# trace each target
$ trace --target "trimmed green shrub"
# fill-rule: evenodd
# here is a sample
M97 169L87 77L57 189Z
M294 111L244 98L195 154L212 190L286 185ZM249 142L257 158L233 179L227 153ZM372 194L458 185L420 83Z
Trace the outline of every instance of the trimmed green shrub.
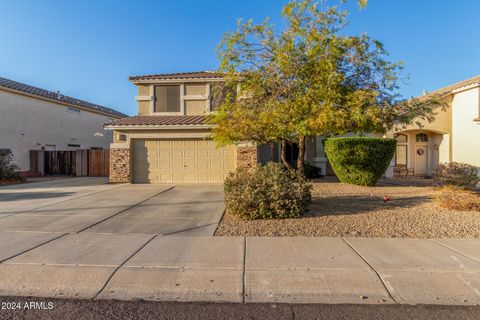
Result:
M24 179L18 171L19 169L13 162L13 152L9 149L0 149L0 180L11 181L23 181Z
M372 186L375 185L379 178L385 173L394 154L396 146L396 139L360 137L350 137L348 138L331 138L326 140L324 146L327 157L336 175L341 182L358 185Z
M258 219L287 218L295 218L300 216L307 210L311 200L311 187L303 176L299 174L290 172L285 169L284 165L279 163L270 162L265 165L258 165L254 169L239 168L225 180L225 198L226 210L247 220Z
M448 185L461 187L468 188L474 188L480 181L478 169L474 166L464 163L453 162L449 163L442 163L436 166L436 167L433 171L433 177L436 185L441 186Z

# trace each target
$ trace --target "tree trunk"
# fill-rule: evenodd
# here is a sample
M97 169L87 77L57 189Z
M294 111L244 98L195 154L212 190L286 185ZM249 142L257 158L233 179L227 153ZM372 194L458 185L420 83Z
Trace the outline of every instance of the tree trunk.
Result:
M288 170L292 171L294 169L288 161L286 157L286 151L287 143L284 141L282 141L281 144L281 160L282 162Z
M298 144L299 152L297 160L297 170L301 173L303 174L303 167L305 156L305 136L299 136L298 140Z

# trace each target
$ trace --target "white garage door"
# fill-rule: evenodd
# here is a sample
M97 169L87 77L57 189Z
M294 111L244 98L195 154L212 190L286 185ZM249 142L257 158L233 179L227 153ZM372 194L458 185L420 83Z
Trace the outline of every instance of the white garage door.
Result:
M200 139L156 139L148 140L134 139L132 143L133 145L133 169L132 167L133 181L136 183L170 183L213 182L223 182L228 173L234 170L236 161L236 146L231 146L216 148L214 141L207 141Z

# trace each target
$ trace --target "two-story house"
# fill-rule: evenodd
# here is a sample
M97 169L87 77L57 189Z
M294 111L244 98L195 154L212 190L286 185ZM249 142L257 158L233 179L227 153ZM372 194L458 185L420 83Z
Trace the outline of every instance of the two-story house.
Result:
M0 148L6 148L12 150L15 163L25 175L31 174L30 169L30 150L69 150L99 148L108 149L112 139L111 131L104 130L103 125L113 120L123 118L127 115L112 109L55 92L50 91L8 79L0 77Z
M215 142L207 139L210 134L210 126L205 123L206 114L215 111L215 106L211 102L210 88L212 83L223 80L221 74L213 72L193 72L191 73L164 74L129 77L130 81L138 87L138 94L136 98L138 106L138 116L118 120L108 124L106 128L114 130L113 138L115 142L111 145L110 160L110 181L117 182L151 183L170 182L221 182L240 162L256 161L256 146L229 146L217 149Z
M155 183L222 182L226 176L238 166L251 166L258 162L278 161L280 149L277 145L266 145L258 146L248 143L218 148L213 141L209 140L210 126L205 123L207 113L215 111L218 106L212 98L211 89L215 82L223 81L221 73L203 71L199 72L135 76L128 79L137 86L138 116L121 119L109 123L106 128L112 130L114 142L110 148L110 182ZM480 77L470 79L431 93L442 97L449 106L444 110L439 110L435 122L425 123L425 127L421 129L412 125L401 132L390 132L386 136L395 137L398 142L397 151L386 176L393 176L395 167L406 169L396 172L427 177L438 162L460 161L480 166L480 117L479 113L480 91ZM322 136L309 138L306 144L306 160L320 168L324 175L327 171L327 160L323 151ZM289 151L291 157L295 157L294 145Z

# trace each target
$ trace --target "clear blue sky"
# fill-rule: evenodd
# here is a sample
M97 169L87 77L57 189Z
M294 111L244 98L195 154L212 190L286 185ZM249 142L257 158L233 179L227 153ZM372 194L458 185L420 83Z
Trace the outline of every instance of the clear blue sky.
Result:
M260 23L267 15L280 27L279 12L285 1L273 0L204 0L110 1L96 0L73 1L1 0L0 5L0 76L54 91L59 90L64 94L114 108L130 115L135 115L135 87L126 80L129 75L217 69L215 48L224 32L235 29L236 18L252 18ZM384 43L392 61L403 61L406 65L405 76L410 75L412 80L404 84L401 92L407 97L418 95L424 89L428 91L480 74L480 35L478 29L478 13L480 9L480 0L369 0L369 6L360 12L353 1L348 7L351 11L348 33L355 34L366 32Z

